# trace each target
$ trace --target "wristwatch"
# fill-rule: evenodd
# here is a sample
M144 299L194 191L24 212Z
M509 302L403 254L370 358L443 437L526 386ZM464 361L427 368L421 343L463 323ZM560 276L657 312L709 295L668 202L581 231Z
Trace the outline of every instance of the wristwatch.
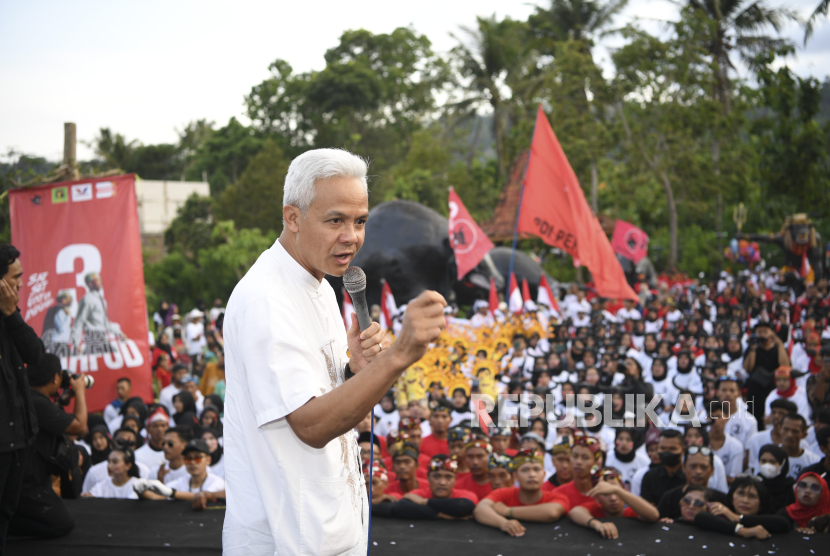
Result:
M354 373L351 372L350 365L351 364L347 363L344 368L344 372L345 380L347 380L355 376Z

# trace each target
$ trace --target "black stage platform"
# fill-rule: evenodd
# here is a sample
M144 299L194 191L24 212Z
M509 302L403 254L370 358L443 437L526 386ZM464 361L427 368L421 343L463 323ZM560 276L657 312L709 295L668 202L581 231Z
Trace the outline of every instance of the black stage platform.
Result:
M620 538L613 541L601 539L595 532L574 526L566 519L556 524L527 524L527 533L522 538L510 538L499 531L470 522L414 522L377 518L373 521L371 554L407 556L457 556L469 554L479 556L543 555L548 554L589 556L610 555L655 555L675 554L702 556L758 556L774 554L785 556L827 554L830 537L818 534L809 540L797 533L776 536L766 541L751 540L705 532L686 525L645 524L629 519L614 520L620 531ZM11 556L39 556L43 555L86 556L110 555L127 556L198 554L221 554L221 531L224 515L223 507L194 513L188 503L173 502L81 499L66 502L76 521L76 527L69 536L55 540L9 539L6 552Z

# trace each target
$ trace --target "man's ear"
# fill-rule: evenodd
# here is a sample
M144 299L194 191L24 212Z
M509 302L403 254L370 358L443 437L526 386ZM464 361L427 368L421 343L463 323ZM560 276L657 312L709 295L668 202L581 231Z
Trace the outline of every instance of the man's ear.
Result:
M285 205L283 208L283 217L285 224L285 228L287 228L293 233L298 233L299 229L299 220L303 217L299 207L291 205Z

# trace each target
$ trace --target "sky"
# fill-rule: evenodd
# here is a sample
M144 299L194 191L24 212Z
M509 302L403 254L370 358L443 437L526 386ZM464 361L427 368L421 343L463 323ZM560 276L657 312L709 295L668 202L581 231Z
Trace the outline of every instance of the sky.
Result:
M436 52L447 53L457 42L449 35L461 26L474 26L476 15L526 19L536 4L547 4L547 0L421 0L410 3L375 0L331 1L239 0L232 2L177 0L155 1L0 0L0 161L10 149L55 160L62 158L64 121L77 123L79 160L92 159L93 151L79 142L91 140L102 126L146 144L176 142L176 130L202 117L222 127L233 115L245 123L243 99L253 86L269 77L268 65L278 58L286 59L297 72L323 69L325 51L336 45L343 30L364 28L374 33L385 33L409 25L430 39ZM788 64L798 74L822 79L830 73L830 22L820 22L812 40ZM636 21L650 32L660 33L663 21L676 19L678 7L668 0L631 0L618 25ZM766 0L771 5L787 5L808 16L819 0ZM612 37L597 52L601 64L608 69L608 50L622 42ZM793 23L782 32L802 46L804 32Z

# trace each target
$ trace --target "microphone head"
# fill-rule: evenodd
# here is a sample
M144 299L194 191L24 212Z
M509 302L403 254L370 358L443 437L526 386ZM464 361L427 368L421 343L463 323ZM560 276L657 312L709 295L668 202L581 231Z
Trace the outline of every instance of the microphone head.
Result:
M349 294L353 294L365 291L366 287L366 277L364 271L360 268L355 266L351 266L345 272L343 279L344 286Z

